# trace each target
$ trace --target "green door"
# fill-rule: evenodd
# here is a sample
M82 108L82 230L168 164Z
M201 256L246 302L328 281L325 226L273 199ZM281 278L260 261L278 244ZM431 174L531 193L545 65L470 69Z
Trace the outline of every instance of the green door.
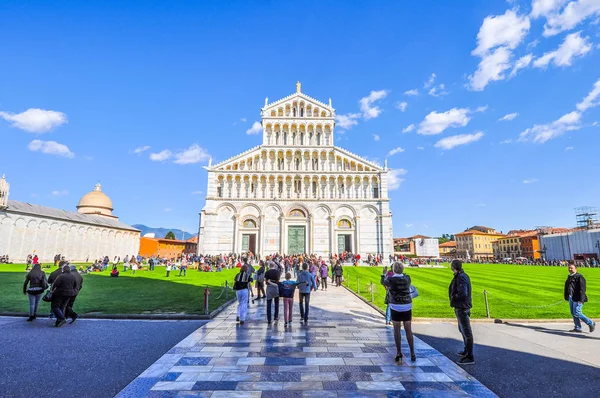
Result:
M242 237L242 252L247 252L249 249L249 245L250 235L248 234L243 234Z
M338 235L338 254L340 254L344 252L345 250L345 235Z
M288 226L288 253L286 254L292 255L297 254L301 254L305 253L305 226Z

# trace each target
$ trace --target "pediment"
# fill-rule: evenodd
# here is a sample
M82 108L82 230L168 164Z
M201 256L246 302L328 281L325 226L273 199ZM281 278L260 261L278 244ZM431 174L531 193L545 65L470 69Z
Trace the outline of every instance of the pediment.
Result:
M319 116L322 110L326 112L326 117L333 117L335 114L335 110L329 105L303 93L295 93L271 103L267 103L262 109L264 117L270 117L271 110L276 112L281 108L285 113L286 107L292 108L294 104L303 105L305 109L319 109Z

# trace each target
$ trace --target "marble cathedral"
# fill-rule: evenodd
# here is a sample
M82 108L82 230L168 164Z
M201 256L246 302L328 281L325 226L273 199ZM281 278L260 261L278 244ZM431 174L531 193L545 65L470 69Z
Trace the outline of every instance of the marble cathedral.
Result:
M310 253L323 256L348 251L365 257L369 253L380 253L386 258L393 250L392 216L389 205L387 178L388 169L334 145L335 112L330 98L328 103L321 102L301 92L301 85L297 83L295 93L270 104L267 97L261 110L262 126L262 144L217 164L210 164L205 168L208 172L208 183L206 203L200 214L200 223L198 252L204 254L237 253L251 251L264 257L273 253L290 254Z

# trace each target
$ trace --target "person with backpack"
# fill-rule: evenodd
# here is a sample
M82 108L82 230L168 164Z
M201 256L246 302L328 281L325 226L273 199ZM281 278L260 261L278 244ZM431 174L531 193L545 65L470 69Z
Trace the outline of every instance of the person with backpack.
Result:
M39 303L45 290L49 287L45 272L41 268L40 264L35 264L30 272L26 275L25 282L23 286L23 294L28 296L29 300L29 317L26 321L30 322L36 319Z
M291 273L287 272L285 276L285 280L279 285L280 295L283 299L284 307L284 327L291 326L293 309L294 294L297 286L301 284L305 284L306 282L297 283L291 279Z
M322 261L319 271L320 274L321 290L327 291L327 286L328 270L328 266L327 266L325 261Z
M314 275L308 271L308 263L304 263L302 266L302 271L298 275L297 282L303 286L299 286L299 302L300 316L305 323L308 322L309 310L310 296L311 290L317 290L316 281Z

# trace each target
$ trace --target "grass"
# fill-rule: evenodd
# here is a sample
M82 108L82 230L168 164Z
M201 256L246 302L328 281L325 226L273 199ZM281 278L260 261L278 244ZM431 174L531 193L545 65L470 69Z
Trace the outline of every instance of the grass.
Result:
M225 302L225 294L218 298L227 279L231 283L238 270L228 270L221 272L200 272L188 269L187 277L178 277L178 271L172 272L168 279L164 267L156 267L155 271L139 270L133 276L130 270L124 274L119 266L121 272L119 278L109 278L109 271L84 275L84 286L74 308L80 313L123 314L162 314L166 313L185 314L204 314L203 305L204 286L210 286L209 310L213 311ZM3 298L0 304L0 312L28 312L28 301L21 291L26 273L24 264L2 265L0 267L0 288ZM42 302L40 306L40 312L50 312L49 304ZM229 290L228 299L234 298L234 293ZM44 270L48 275L54 268Z
M564 283L568 275L567 267L524 266L489 264L465 264L464 269L471 278L473 306L472 313L473 318L486 318L485 303L483 291L487 290L491 317L503 319L570 319L569 304L563 300ZM413 300L413 317L451 318L455 315L449 305L448 290L453 274L446 263L445 268L414 268L406 269L406 273L410 275L414 286L418 289L420 296ZM374 304L385 311L385 289L380 285L381 267L344 267L345 285L357 292L357 277L360 290L360 295L370 301L371 297L368 283L372 282L374 287ZM600 317L600 269L579 268L579 272L586 277L589 302L584 305L584 313L589 317L596 318Z

